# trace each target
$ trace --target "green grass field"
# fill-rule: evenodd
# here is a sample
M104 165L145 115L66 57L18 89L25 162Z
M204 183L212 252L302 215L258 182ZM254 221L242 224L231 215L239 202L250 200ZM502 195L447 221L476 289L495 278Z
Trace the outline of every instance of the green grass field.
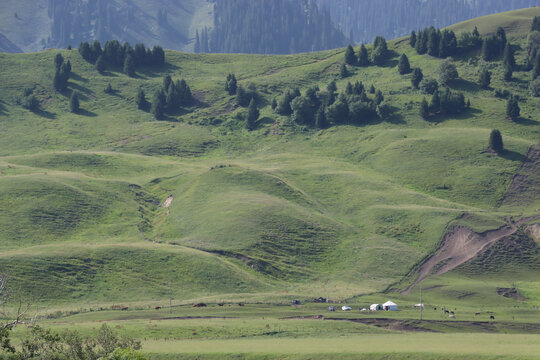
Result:
M472 108L457 116L425 121L419 116L419 103L425 95L411 87L409 75L398 75L396 56L383 67L353 68L351 78L336 81L340 91L356 80L380 89L395 112L390 119L361 126L338 125L322 130L307 129L271 112L270 102L290 87L324 86L337 77L344 49L290 56L214 55L167 52L164 68L141 68L133 79L114 68L101 75L74 50L48 50L40 53L0 56L0 272L9 274L14 293L35 303L38 312L52 318L42 322L58 330L75 327L88 332L104 320L144 341L144 350L162 359L179 352L208 354L209 359L242 352L241 358L319 358L314 353L337 354L341 357L393 359L534 358L540 351L538 308L540 304L540 252L524 226L539 222L533 218L522 225L519 231L446 274L422 281L424 302L439 311L427 307L424 324L398 323L395 327L335 320L279 320L284 317L328 315L325 304L294 308L287 306L293 298L308 302L319 295L354 307L354 312L335 315L352 318L381 316L359 313L358 308L392 299L402 306L402 311L384 316L407 322L419 316L411 307L420 298L418 285L407 296L400 293L414 280L416 268L437 249L447 231L461 225L479 233L503 227L509 219L539 216L539 172L522 166L530 148L540 144L540 99L528 96L529 71L516 71L512 82L504 82L501 60L485 64L474 52L454 58L461 79L450 85L471 100ZM201 106L156 122L150 113L137 110L134 97L141 86L150 98L165 74L186 79ZM523 64L526 54L526 33L532 17L540 15L538 7L457 24L455 30L468 30L477 23L482 33L490 33L499 24L506 27L511 43L519 47L516 61ZM254 84L261 96L261 117L254 132L244 129L244 112L224 90L225 77L233 71L243 86ZM440 59L417 55L406 41L398 40L388 43L395 54L406 53L413 67L421 67L425 76L436 78ZM64 94L53 91L53 58L58 52L71 61L74 73ZM493 89L505 88L521 97L521 117L513 123L505 119L506 101L494 97ZM33 113L16 104L27 86L40 99L41 112ZM169 315L152 308L167 305L170 296L175 307L172 316L239 317L227 320L213 319L161 320ZM488 151L488 137L494 127L502 132L506 149L499 157ZM476 83L481 67L488 66L493 73L492 90L480 90ZM81 93L81 113L70 114L68 105L71 89ZM441 306L456 310L455 322L440 314ZM115 303L131 307L127 312L104 311ZM515 187L515 173L528 179L528 187ZM193 309L191 304L202 301L213 305L206 309ZM430 333L406 333L409 325ZM489 313L502 323L490 328ZM516 289L521 296L515 297L503 289ZM109 82L115 94L103 92Z

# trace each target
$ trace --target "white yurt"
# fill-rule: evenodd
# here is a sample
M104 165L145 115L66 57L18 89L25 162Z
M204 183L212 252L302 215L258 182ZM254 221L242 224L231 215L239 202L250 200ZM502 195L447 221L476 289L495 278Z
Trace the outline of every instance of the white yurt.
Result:
M387 302L383 304L383 309L387 311L397 311L398 309L398 305L391 301L387 301Z
M371 305L370 306L370 311L378 311L383 310L383 307L379 304L373 304Z

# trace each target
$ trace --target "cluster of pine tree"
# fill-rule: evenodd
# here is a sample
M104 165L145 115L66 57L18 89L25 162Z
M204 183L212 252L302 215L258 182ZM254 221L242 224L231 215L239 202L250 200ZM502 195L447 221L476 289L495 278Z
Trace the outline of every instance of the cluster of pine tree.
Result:
M495 35L490 36L483 39L482 46L482 58L486 61L490 61L502 55L504 51L507 44L507 40L505 30L501 27L499 27Z
M136 67L139 66L162 66L165 62L165 54L163 48L159 46L154 46L153 49L145 48L145 44L139 43L134 48L127 42L122 45L116 40L106 41L102 49L100 41L96 39L91 44L87 42L81 42L78 51L85 60L89 62L94 63L98 72L103 73L107 66L122 66L125 73L130 76L134 76Z
M66 90L68 83L69 78L71 74L71 70L72 70L70 61L65 62L63 57L59 52L54 59L55 73L53 81L53 85L55 89L60 92Z
M418 54L428 54L435 57L444 58L455 55L457 51L458 45L457 39L455 33L450 30L443 30L437 29L433 27L426 28L418 32L412 31L409 40L411 46L415 49Z
M319 10L315 1L267 0L254 1L250 0L221 0L216 2L214 10L214 29L209 37L209 52L218 53L244 53L283 54L323 50L344 46L348 41L343 34L333 23L328 12ZM199 51L204 52L205 45L204 32L199 41Z
M432 116L441 115L448 115L460 113L466 108L470 107L470 100L465 101L465 97L463 93L451 91L448 87L443 90L439 90L435 91L429 104L425 98L422 100L420 114L425 119L426 119Z
M489 14L502 12L519 8L538 6L538 0L406 0L317 0L322 7L329 9L332 19L336 24L340 24L341 28L345 33L350 34L351 42L367 43L377 35L381 35L387 38L397 38L407 35L412 28L417 29L432 25L441 28L469 19Z
M203 31L202 29L200 36L198 30L196 30L196 35L194 48L194 52L197 53L209 53L210 51L210 42L209 31L207 27L204 27Z
M373 50L370 55L367 49L362 43L357 55L354 51L354 49L351 44L346 48L345 57L345 63L351 66L358 66L363 67L371 65L369 64L374 64L379 66L383 65L389 56L389 52L386 40L383 36L377 36L374 41L373 46ZM345 77L342 73L342 77Z
M180 109L192 106L195 102L190 88L184 79L173 81L170 75L166 75L163 79L163 84L161 89L156 90L151 105L151 112L157 120L162 119L166 113L173 115L177 113ZM144 91L140 88L139 88L136 99L137 106L141 110L145 110L149 107Z
M296 123L321 129L330 125L349 124L365 124L371 119L377 116L383 119L390 115L389 107L383 103L384 97L381 91L371 86L369 93L376 93L373 99L368 97L362 82L348 83L345 91L338 95L336 83L333 81L323 90L316 86L309 88L303 95L299 89L289 90L278 99L273 101L272 107L276 113L286 116L291 116Z

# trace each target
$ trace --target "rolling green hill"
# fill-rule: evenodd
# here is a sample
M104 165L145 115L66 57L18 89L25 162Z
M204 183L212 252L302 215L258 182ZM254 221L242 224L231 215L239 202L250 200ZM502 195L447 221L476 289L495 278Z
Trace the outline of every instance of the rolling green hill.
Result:
M49 304L140 302L168 298L170 291L178 301L207 297L261 301L294 297L326 296L340 299L397 288L403 290L415 279L415 270L437 250L446 233L459 225L479 233L504 226L510 216L516 220L540 215L539 174L534 148L540 143L540 99L529 96L530 71L516 71L512 82L504 82L502 61L482 62L475 51L454 58L460 77L450 87L463 92L473 106L461 114L422 120L418 106L425 95L411 87L410 75L399 75L396 68L399 53L406 53L413 67L421 67L425 76L436 78L440 59L418 54L403 39L388 43L394 54L383 67L350 68L351 77L339 79L344 49L290 56L211 55L167 52L165 67L140 67L132 79L114 67L101 75L74 50L52 50L28 54L0 54L0 272L8 273L21 292ZM272 112L271 101L296 85L303 91L316 84L322 89L335 78L340 93L349 81L361 81L382 91L394 114L385 120L373 120L364 125L339 125L316 131ZM506 240L491 249L509 254L512 265L500 276L488 270L509 257L481 253L479 258L427 282L444 281L446 294L455 294L490 277L487 288L507 287L508 280L521 281L515 274L523 273L523 289L538 297L537 244L528 242L531 269L510 256ZM150 98L166 74L186 80L199 104L158 121L149 113L138 110L134 99L140 86ZM508 38L518 49L516 55L519 65L525 62L527 31L533 16L540 16L539 7L477 20L482 31L485 23L511 27ZM260 95L261 115L254 132L244 128L245 111L223 90L228 73L235 73L242 87L255 87ZM53 58L59 52L71 63L73 73L65 93L53 90ZM521 97L521 117L514 122L506 120L506 101L493 96L493 89L503 88ZM30 87L40 102L40 111L33 113L18 105L25 89ZM498 156L488 150L489 133L496 128L502 132L506 150ZM486 65L494 73L490 90L480 89L476 83L480 69ZM81 112L69 113L69 98L73 89L81 94ZM475 21L457 26L470 31ZM114 90L111 95L103 92L109 82ZM519 226L539 222L532 217ZM526 177L522 187L515 175ZM524 228L518 235L529 240Z

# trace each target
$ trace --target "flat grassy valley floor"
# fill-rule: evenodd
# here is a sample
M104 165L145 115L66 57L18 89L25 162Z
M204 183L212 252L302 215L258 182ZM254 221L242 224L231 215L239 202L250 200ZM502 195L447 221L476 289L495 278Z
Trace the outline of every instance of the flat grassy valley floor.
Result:
M406 53L413 67L421 67L425 77L436 78L440 59L416 53L403 38L388 43L394 55L382 66L350 67L351 77L339 79L345 49L289 56L190 54L167 51L165 67L138 67L135 78L124 75L120 68L109 68L101 75L73 49L14 55L0 53L0 272L8 275L14 297L33 303L31 312L40 325L56 330L75 329L87 334L105 322L117 330L143 340L143 351L156 359L182 358L397 359L524 359L540 357L540 151L540 99L529 96L530 71L519 67L510 82L504 82L502 59L484 63L476 50L453 58L460 77L449 86L471 100L471 108L457 115L421 119L419 105L426 95L412 88L409 75L399 75L396 68L399 54ZM350 80L381 90L393 113L387 118L362 125L336 125L318 131L272 112L271 101L296 86L304 93L313 84L323 89L335 78L340 93ZM150 101L165 75L186 80L198 103L157 122L151 114L137 109L135 97L141 87ZM455 31L471 31L475 24L484 36L503 26L516 51L518 65L525 62L528 31L533 16L540 16L539 7L476 19L456 26ZM244 127L245 109L223 90L228 73L235 73L242 87L257 89L261 114L253 132ZM71 62L73 74L64 93L53 91L53 58L58 53ZM494 89L505 89L520 97L521 116L513 122L506 119L506 100L494 97ZM490 130L500 129L506 149L498 156L487 149ZM360 308L393 299L401 309L397 312L360 312ZM35 114L20 106L24 88L29 88L41 104ZM435 254L443 258L421 282L416 281L424 263ZM477 86L478 72L485 66L493 73L489 90ZM69 113L69 98L73 89L81 93L81 112ZM426 308L422 322L412 306L420 301L420 286ZM462 251L445 253L444 246L454 240L466 245ZM352 312L328 312L328 305L351 305ZM314 297L330 298L333 304L313 304ZM504 237L488 237L495 231L509 231ZM21 325L13 332L17 339L26 331ZM442 312L442 307L455 313L455 319ZM203 309L192 306L201 301L209 305ZM290 306L294 298L306 305ZM10 316L13 302L4 309ZM110 82L113 92L103 92ZM110 309L128 306L128 311Z

